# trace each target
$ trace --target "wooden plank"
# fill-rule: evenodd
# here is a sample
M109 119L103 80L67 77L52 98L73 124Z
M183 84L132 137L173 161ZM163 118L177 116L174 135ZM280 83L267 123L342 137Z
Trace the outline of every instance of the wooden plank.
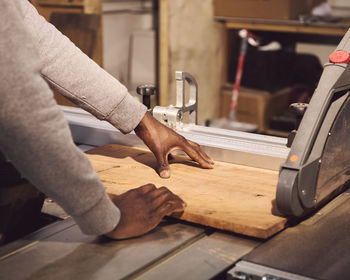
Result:
M267 238L284 228L287 219L273 215L275 194L278 177L278 172L221 162L217 162L214 169L208 170L198 168L197 164L191 162L180 156L171 161L171 179L161 179L154 170L156 163L154 155L145 150L116 145L107 145L89 151L88 156L93 166L106 186L108 193L120 194L128 190L151 182L160 187L164 185L180 196L188 204L185 210L179 218L188 221L259 238Z

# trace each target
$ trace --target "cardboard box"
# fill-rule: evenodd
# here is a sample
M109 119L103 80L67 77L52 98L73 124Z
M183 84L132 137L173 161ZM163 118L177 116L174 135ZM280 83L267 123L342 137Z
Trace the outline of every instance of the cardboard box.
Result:
M328 0L328 2L332 7L341 8L343 7L350 8L350 1L348 0Z
M233 17L255 18L270 19L275 19L282 20L297 19L299 15L309 13L313 7L322 2L322 0L214 0L214 16Z
M236 115L237 121L247 123L256 124L260 133L266 132L269 128L268 123L273 116L279 115L288 110L291 90L288 88L281 90L272 94L266 91L259 90L241 87L239 94ZM221 94L221 112L220 116L223 118L228 118L232 93L232 86L228 85L223 87Z

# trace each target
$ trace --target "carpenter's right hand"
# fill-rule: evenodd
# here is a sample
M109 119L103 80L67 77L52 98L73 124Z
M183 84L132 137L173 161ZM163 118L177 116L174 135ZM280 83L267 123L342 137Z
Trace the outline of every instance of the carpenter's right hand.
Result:
M175 150L181 150L187 153L191 159L197 162L201 167L206 169L213 168L214 163L210 158L200 147L199 145L186 139L171 129L162 124L158 121L150 114L147 112L141 121L135 129L136 135L146 144L156 157L158 164L157 171L162 178L170 178L170 169L168 161L168 155Z
M160 222L164 216L172 214L174 212L182 212L185 207L184 201L165 187L157 188L152 184L148 184L131 190L125 193L111 197L112 201L117 205L121 212L121 217L119 223L113 231L104 235L114 239L122 239L139 236L148 232L155 228Z

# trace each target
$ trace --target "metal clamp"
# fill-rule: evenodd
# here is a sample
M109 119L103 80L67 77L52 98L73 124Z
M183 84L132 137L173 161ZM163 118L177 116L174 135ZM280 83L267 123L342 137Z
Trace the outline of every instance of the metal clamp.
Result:
M185 113L189 112L189 124L198 124L198 118L197 114L198 108L198 84L193 76L186 72L180 71L176 71L175 75L176 81L176 106L171 105L167 107L156 106L153 110L153 115L157 120L166 125L174 129L175 129L182 125ZM189 85L189 99L186 104L185 80Z

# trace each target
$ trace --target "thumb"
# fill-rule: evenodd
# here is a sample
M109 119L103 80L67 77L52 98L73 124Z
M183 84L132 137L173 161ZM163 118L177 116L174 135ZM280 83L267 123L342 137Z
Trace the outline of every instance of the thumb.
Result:
M170 169L168 161L168 155L166 154L162 155L159 155L157 158L158 164L157 171L160 177L163 178L169 178L170 176Z

